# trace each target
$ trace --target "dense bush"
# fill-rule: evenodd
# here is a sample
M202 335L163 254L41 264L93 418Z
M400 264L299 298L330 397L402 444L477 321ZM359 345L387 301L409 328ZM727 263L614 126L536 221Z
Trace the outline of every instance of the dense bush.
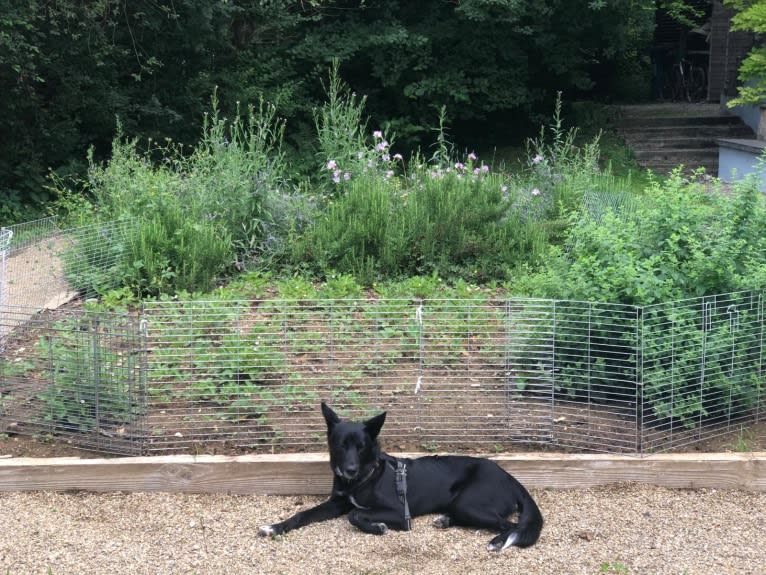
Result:
M736 186L729 197L720 192L714 182L709 185L686 178L679 170L665 180L654 179L643 195L611 203L608 196L597 197L589 206L572 214L570 231L566 243L525 289L536 295L555 298L643 305L763 286L765 263L763 257L766 239L766 215L763 198L752 180Z
M204 124L202 140L187 156L179 146L167 142L141 153L136 140L128 140L119 135L114 141L111 161L103 165L90 158L87 189L94 199L95 211L77 209L88 217L107 221L128 219L133 222L119 238L110 238L120 264L110 273L111 285L92 281L94 274L83 268L89 262L75 258L68 259L79 267L68 271L70 279L87 281L75 287L100 291L127 285L138 295L155 295L180 291L207 291L228 268L243 267L264 255L264 251L276 252L285 248L272 237L287 235L279 228L294 225L284 219L288 214L298 222L302 203L294 201L285 180L286 168L281 153L281 122L274 116L274 108L263 104L259 109L249 108L245 118L236 117L230 122L219 117L217 103L214 97L211 115Z
M522 284L530 294L570 301L611 302L625 306L587 316L587 336L578 330L584 325L580 306L560 306L556 346L559 393L580 399L637 401L640 389L644 418L693 427L701 419L725 416L754 407L763 383L750 377L755 370L760 330L747 327L758 312L747 295L714 296L745 289L763 289L766 277L766 214L763 197L753 179L735 187L729 198L713 185L687 179L678 170L665 181L653 181L643 196L609 203L608 198L587 205L573 214L568 240L541 272ZM644 385L637 391L635 383L639 364Z
M484 281L504 278L509 270L523 262L535 261L544 246L545 236L540 222L532 218L524 220L516 206L521 190L504 184L501 176L485 172L488 168L468 160L466 164L457 163L456 167L418 166L405 178L381 178L374 175L355 178L343 183L344 191L296 244L295 258L310 262L317 272L331 270L352 274L365 284L388 277L436 273L445 277L461 277ZM542 202L545 198L532 196Z

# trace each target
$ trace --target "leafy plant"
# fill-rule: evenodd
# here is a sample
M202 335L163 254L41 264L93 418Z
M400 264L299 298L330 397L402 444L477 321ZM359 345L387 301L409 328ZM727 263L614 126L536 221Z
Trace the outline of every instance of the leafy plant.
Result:
M728 103L729 108L740 105L761 105L766 97L766 46L756 44L741 63L739 70L739 80L743 83L738 89L739 95ZM731 18L732 25L731 29L752 32L759 34L766 33L766 7L763 3L756 0L724 0L725 5L735 8L736 14Z
M103 328L97 314L87 314L83 319L72 321L63 320L57 324L52 336L42 336L36 346L44 350L51 364L50 385L37 395L44 405L43 421L62 428L87 433L132 423L143 411L140 383L133 375L138 372L133 355L121 353L109 344L111 339L101 331L108 328L108 320Z

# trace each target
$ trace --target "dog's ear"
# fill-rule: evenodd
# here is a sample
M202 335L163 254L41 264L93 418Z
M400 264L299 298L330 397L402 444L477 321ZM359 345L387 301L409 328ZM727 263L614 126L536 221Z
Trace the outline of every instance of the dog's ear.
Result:
M321 409L327 426L327 430L328 434L331 432L335 425L339 423L340 419L338 415L323 401L321 404Z
M370 436L374 439L378 436L385 421L386 416L386 412L384 412L368 420L364 423L365 429Z

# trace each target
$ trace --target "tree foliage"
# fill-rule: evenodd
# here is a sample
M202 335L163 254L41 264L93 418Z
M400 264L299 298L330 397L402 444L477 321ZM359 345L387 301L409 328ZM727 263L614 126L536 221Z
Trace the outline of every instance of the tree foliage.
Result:
M742 62L739 69L739 79L742 84L738 88L739 95L729 103L730 106L745 105L759 105L766 102L766 44L762 43L754 47ZM766 4L759 0L725 0L725 4L734 8L736 13L732 20L732 30L750 31L760 35L766 34Z
M522 126L516 121L551 103L558 89L570 97L594 90L605 71L619 69L621 63L635 62L651 36L654 6L638 0L550 0L464 0L460 2L391 0L176 0L172 2L103 0L81 1L0 0L0 190L5 199L0 209L3 219L20 215L21 206L46 201L46 175L50 169L61 175L83 173L86 148L94 146L96 157L107 155L119 116L126 134L148 138L169 138L189 146L199 139L198 124L214 87L218 85L222 109L231 115L239 102L272 101L287 120L286 143L304 155L314 155L306 140L313 127L313 112L323 97L321 81L334 58L339 61L342 77L356 93L368 96L367 107L376 123L390 127L402 144L418 145L444 105L458 140L463 133L481 133L496 125L505 136Z

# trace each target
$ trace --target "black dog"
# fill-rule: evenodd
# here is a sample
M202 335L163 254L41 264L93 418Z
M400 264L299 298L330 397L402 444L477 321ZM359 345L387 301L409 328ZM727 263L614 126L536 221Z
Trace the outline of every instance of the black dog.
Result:
M333 489L329 500L278 523L261 527L258 533L263 536L278 535L309 524L338 517L347 513L350 523L368 534L384 534L389 529L410 530L410 517L434 513L443 513L433 523L439 527L461 526L481 528L500 532L488 545L489 551L500 551L510 546L527 547L536 543L543 525L543 518L536 504L526 489L514 478L491 460L464 456L431 456L414 459L397 459L382 452L376 439L385 421L385 412L362 423L343 421L323 402L321 406L326 422L331 465L334 475ZM508 516L519 511L518 525L509 521Z

